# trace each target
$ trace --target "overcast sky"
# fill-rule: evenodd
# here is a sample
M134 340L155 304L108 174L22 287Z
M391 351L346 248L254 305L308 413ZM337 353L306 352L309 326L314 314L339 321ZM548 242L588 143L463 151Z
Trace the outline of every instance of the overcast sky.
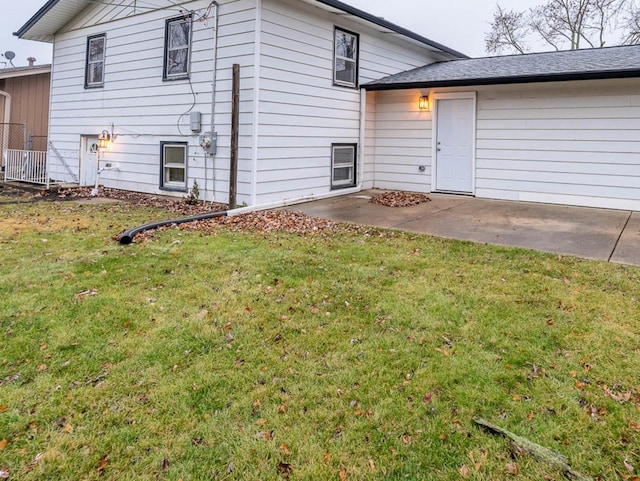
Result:
M484 36L488 29L498 0L342 0L356 7L384 18L416 32L428 38L471 56L484 56ZM37 60L37 64L49 63L51 59L51 48L49 44L16 39L12 34L28 21L47 0L0 0L5 9L0 15L0 54L9 50L17 53L13 63L17 66L27 66L27 58L33 55ZM542 3L542 0L499 0L501 5L515 9L524 9L533 5ZM2 56L0 62L7 61ZM10 8L5 3L11 3Z

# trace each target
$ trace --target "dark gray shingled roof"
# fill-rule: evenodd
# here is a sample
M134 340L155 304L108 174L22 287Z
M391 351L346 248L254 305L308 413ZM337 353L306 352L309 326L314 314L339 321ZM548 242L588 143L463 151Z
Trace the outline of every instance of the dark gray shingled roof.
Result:
M388 90L392 89L467 86L577 80L635 77L640 77L640 45L629 46L504 56L454 60L435 63L380 79L363 85L366 90Z

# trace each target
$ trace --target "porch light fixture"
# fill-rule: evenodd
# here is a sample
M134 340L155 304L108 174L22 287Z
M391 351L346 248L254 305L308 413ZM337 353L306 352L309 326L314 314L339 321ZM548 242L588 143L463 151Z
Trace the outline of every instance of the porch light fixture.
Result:
M422 110L428 110L429 108L429 97L428 95L424 95L419 98L419 109Z
M111 142L111 134L105 129L99 134L98 139L98 145L99 149L103 150L108 149L109 146Z

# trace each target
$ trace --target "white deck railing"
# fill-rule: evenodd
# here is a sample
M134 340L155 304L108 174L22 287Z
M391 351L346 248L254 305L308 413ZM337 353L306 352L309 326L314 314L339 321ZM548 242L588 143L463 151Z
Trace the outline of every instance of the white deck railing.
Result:
M5 150L5 181L21 181L49 186L49 180L47 158L47 152L38 151L16 150Z

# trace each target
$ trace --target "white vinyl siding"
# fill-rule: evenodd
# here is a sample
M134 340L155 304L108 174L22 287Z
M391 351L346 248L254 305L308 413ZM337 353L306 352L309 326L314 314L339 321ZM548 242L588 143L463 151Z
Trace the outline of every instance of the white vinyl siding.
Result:
M418 90L392 91L376 92L374 186L378 188L427 193L431 191L431 181L432 111L420 111L417 104L422 93Z
M260 88L258 114L257 159L256 179L258 204L299 197L327 193L332 190L331 145L335 143L356 144L360 142L360 92L356 89L347 89L333 85L334 45L334 30L336 26L359 34L359 84L432 62L437 58L423 47L379 31L363 22L356 22L346 16L330 13L296 0L262 0ZM370 185L374 174L371 160L373 139L367 135L364 170L356 174L356 182L365 181ZM367 123L372 122L373 111L367 111Z
M160 159L160 141L188 142L188 187L196 180L205 198L226 202L228 194L229 168L231 89L231 73L234 62L241 64L241 130L239 160L238 202L250 201L250 181L248 173L251 155L253 49L255 21L255 0L233 0L220 3L219 14L218 65L216 88L217 99L215 125L218 136L218 155L205 163L196 135L190 135L188 108L202 112L202 124L208 131L211 125L213 21L194 23L192 31L190 74L190 82L163 82L165 33L166 19L175 18L176 12L170 9L149 10L140 8L134 13L132 7L115 7L101 4L90 5L74 22L75 28L67 28L55 37L52 82L50 138L55 150L50 150L52 177L66 181L72 180L60 158L77 174L79 167L79 140L81 135L96 135L113 124L116 137L103 161L118 165L118 170L105 170L100 176L100 184L110 187L160 194ZM103 89L83 89L86 37L108 31L108 65ZM205 14L210 4L210 0L199 0L188 3L188 8L199 15Z
M113 128L115 140L101 161L118 165L118 169L106 170L100 174L100 183L106 186L159 194L162 175L159 142L187 142L186 186L196 180L205 199L226 202L228 198L231 116L231 75L233 63L241 65L238 183L238 203L261 204L305 196L326 194L332 191L332 144L352 144L366 156L363 168L359 158L353 182L372 186L376 173L371 161L377 147L371 133L367 131L361 147L360 90L333 85L335 29L358 33L357 85L444 58L423 45L357 18L297 0L225 0L219 2L219 15L215 117L211 120L214 30L214 20L192 22L188 82L166 82L164 78L167 20L177 19L174 8L150 10L129 5L91 4L55 37L50 129L52 177L58 180L71 181L63 160L71 171L79 172L79 138ZM103 89L83 89L87 37L107 32L109 47ZM201 111L203 131L209 130L213 120L218 137L216 156L206 159L189 127L189 111ZM210 0L178 1L198 20L210 9ZM375 122L374 96L368 95L366 125Z
M636 80L619 80L571 82L513 87L479 88L478 99L476 194L480 197L638 210L640 206L640 88Z

